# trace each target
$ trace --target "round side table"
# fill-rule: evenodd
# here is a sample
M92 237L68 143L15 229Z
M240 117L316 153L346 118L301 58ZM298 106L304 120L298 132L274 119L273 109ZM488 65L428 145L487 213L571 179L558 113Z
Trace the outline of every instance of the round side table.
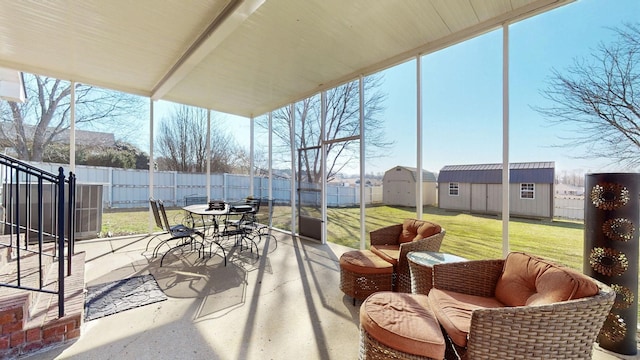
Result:
M411 283L411 289L413 294L423 294L427 295L432 287L432 269L433 265L445 263L467 261L467 259L452 254L437 252L416 251L408 253L407 257L410 269Z

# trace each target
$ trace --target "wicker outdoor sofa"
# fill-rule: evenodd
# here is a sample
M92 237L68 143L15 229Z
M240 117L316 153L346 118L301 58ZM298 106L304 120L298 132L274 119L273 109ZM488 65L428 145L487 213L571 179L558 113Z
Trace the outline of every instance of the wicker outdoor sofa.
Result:
M590 359L597 336L615 300L616 294L610 287L571 269L532 255L512 251L506 259L466 261L433 265L433 287L427 295L385 291L372 294L363 303L360 309L360 360L403 359L427 360L432 359Z
M447 340L460 359L590 359L596 338L615 300L616 294L610 287L576 271L535 256L514 251L504 260L483 260L433 265L433 287L428 296L430 306L446 334Z

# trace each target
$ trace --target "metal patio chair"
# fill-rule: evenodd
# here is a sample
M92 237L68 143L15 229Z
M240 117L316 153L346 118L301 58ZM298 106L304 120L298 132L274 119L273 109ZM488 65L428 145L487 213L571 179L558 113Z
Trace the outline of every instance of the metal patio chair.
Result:
M204 242L205 238L203 233L183 224L179 224L171 225L168 220L164 204L161 200L151 198L150 203L157 226L161 228L164 232L153 237L163 235L169 235L169 238L160 241L154 248L151 257L156 258L163 247L169 247L161 257L160 266L161 266L166 255L175 249L187 246L191 247L191 250L197 249L200 255L204 255ZM196 236L202 237L202 241L199 241ZM148 241L147 247L153 238ZM176 242L172 246L170 242Z

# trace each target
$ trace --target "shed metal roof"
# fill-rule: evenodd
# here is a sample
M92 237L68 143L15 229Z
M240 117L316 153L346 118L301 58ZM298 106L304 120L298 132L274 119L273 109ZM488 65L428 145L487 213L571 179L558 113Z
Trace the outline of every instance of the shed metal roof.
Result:
M443 167L439 173L438 180L439 183L452 182L497 184L502 183L502 164L474 164L470 165L448 165ZM555 162L525 162L523 163L511 163L509 167L510 169L510 183L520 183L524 182L537 183L546 183L553 184L555 175Z
M111 0L97 1L77 0L31 1L0 0L0 67L49 76L248 117L258 116L344 83L452 45L495 29L550 10L568 3L573 0L408 0L401 1L341 0L134 0Z

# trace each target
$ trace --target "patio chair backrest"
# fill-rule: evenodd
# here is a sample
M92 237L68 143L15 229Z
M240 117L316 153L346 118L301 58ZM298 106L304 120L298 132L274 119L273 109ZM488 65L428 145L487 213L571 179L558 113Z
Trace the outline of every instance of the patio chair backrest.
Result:
M149 199L150 203L154 217L156 225L163 230L167 230L164 225L161 218L158 207L158 200L156 200L152 198Z
M158 209L161 216L162 222L163 220L165 225L164 229L168 231L171 231L171 226L169 223L167 215L165 209L164 204L162 200L157 200Z
M261 199L248 199L247 201L246 199L246 204L251 205L253 208L253 212L257 214L260 208Z

